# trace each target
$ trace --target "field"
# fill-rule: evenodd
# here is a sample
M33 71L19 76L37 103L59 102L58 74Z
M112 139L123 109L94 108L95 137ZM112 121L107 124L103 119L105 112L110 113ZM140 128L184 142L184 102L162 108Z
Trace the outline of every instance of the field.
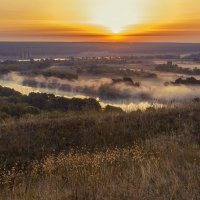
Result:
M101 111L86 112L48 113L44 112L38 115L26 115L19 118L10 118L1 123L0 128L0 133L1 137L0 142L1 167L0 174L1 179L0 196L2 200L51 199L65 200L66 199L200 199L200 145L199 125L200 117L200 104L198 98L195 101L178 107L173 107L158 109L150 108L146 111L137 111L129 113L125 113L115 110L107 112Z

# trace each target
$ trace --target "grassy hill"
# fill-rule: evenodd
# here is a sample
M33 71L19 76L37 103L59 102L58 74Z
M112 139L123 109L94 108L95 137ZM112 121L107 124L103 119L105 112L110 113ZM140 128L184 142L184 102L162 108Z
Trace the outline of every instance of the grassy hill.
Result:
M156 110L152 108L145 111L137 111L129 113L124 113L117 109L110 109L106 112L101 109L83 109L81 112L77 110L54 110L50 112L41 108L37 113L9 117L1 121L0 126L0 199L30 200L34 199L43 200L110 199L200 199L200 132L200 104L198 100L178 107L169 107ZM12 96L21 95L12 91Z

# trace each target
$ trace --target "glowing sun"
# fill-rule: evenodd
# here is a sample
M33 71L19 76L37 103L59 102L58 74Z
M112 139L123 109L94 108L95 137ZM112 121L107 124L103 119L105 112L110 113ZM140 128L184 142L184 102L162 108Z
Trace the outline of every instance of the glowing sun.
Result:
M123 32L126 27L126 26L138 23L138 19L137 12L133 5L133 0L126 0L122 1L116 0L102 0L96 5L96 9L94 9L94 14L93 18L95 24L101 25L107 28L111 33L116 34Z

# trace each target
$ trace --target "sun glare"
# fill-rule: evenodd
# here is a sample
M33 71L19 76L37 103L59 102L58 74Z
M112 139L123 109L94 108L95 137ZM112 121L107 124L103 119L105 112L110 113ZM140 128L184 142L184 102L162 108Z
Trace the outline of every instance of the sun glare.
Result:
M117 27L113 26L110 26L110 29L113 34L117 34L121 32L122 32L123 28L121 27L115 26Z
M138 23L139 19L138 18L137 11L133 5L133 1L131 0L118 1L116 0L102 0L96 5L96 9L94 9L94 15L93 20L94 18L94 23L97 24L104 26L111 32L114 34L117 34L123 32L125 28L129 25Z

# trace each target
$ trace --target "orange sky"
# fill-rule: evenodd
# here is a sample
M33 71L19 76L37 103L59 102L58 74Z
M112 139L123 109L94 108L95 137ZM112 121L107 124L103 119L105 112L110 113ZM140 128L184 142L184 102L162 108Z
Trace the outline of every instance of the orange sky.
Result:
M156 42L200 42L200 0L113 0L0 0L0 41L98 41L119 41Z

